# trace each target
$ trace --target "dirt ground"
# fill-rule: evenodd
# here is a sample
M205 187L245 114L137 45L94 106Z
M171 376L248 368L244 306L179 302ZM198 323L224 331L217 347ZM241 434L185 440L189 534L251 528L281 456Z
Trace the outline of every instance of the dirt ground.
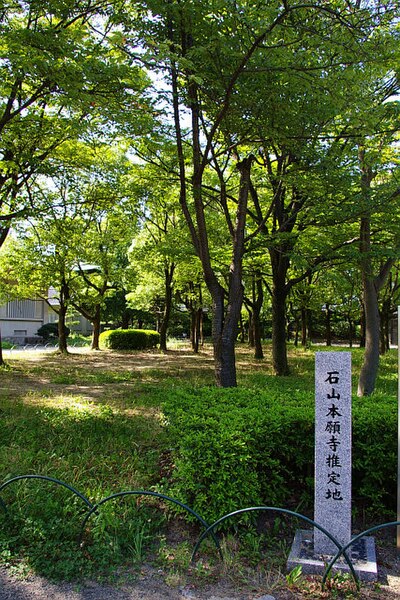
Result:
M52 583L40 577L32 576L22 580L14 577L4 568L0 568L0 600L184 600L298 600L303 599L358 598L365 600L395 600L400 598L400 577L394 576L381 576L382 583L378 586L374 585L363 586L361 592L353 595L347 590L341 594L339 590L321 592L319 586L308 585L303 583L292 589L281 589L267 593L263 591L243 588L239 589L228 582L221 581L205 585L200 588L190 585L171 587L163 581L162 574L144 570L137 581L116 586L89 581L84 584L62 583Z

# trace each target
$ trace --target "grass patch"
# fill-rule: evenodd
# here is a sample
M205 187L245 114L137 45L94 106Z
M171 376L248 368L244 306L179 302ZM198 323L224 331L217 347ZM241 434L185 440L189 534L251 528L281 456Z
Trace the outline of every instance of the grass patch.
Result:
M209 347L195 357L186 346L176 344L173 351L163 354L153 351L128 353L107 351L95 352L78 349L66 357L49 352L11 352L6 356L8 367L0 370L0 461L2 482L16 475L33 473L50 476L74 486L94 503L116 492L137 489L166 489L173 482L176 450L186 431L169 425L163 408L166 402L176 407L178 400L202 399L198 414L199 426L203 427L202 412L211 407L216 417L225 411L224 398L234 397L235 417L240 420L241 414L254 417L254 427L248 430L244 439L237 438L231 447L246 449L259 442L254 436L257 420L255 406L272 405L279 413L298 414L299 421L313 412L314 392L314 350L290 347L291 376L276 378L272 373L270 349L265 347L266 360L255 362L248 347L239 346L237 356L239 391L214 390L213 358ZM0 562L20 571L33 571L52 578L73 579L90 576L114 578L123 566L134 571L146 553L153 553L163 565L170 564L170 579L180 581L179 569L188 569L189 543L184 539L171 546L167 536L181 520L165 504L132 497L111 501L87 525L82 549L76 544L85 508L81 501L65 490L43 482L23 481L11 485L1 494L9 510L5 516L0 509ZM224 543L224 551L234 571L241 564L241 577L248 577L250 568L267 578L266 562L271 560L271 543L255 534L249 523L239 544L228 536ZM397 354L393 351L383 357L374 402L378 411L397 410ZM196 576L215 577L221 570L213 548L196 569ZM285 540L280 538L273 522L268 526L276 547L280 544L282 555L275 566L279 570L286 551ZM363 352L356 349L352 351L354 395ZM236 458L227 451L228 445L223 443L221 457L235 470ZM219 427L215 423L202 431L205 444ZM290 435L277 431L274 439L290 446ZM369 403L353 395L354 413ZM248 470L244 462L236 473L245 477ZM277 473L275 484L279 489L282 472ZM263 452L268 450L268 440L264 440ZM262 557L261 563L255 563L255 556ZM275 458L269 454L271 468ZM255 493L260 491L253 480Z

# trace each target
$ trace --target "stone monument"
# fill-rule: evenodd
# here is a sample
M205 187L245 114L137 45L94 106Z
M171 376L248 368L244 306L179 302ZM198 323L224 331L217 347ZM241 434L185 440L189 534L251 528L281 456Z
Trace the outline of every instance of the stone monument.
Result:
M317 352L315 359L315 464L314 521L328 531L343 546L351 540L351 472L352 467L351 454L352 441L351 436L352 425L351 402L351 352ZM314 531L304 530L297 531L287 565L288 571L301 564L304 573L323 573L327 563L337 552L337 546L317 527ZM374 540L368 537L351 547L348 553L361 580L376 581L377 573ZM335 570L350 571L347 563L342 559L335 564Z
M315 356L315 489L314 520L326 529L343 545L347 544L351 538L351 380L351 352L317 352ZM337 553L337 548L321 530L314 528L314 551L319 554L331 555Z

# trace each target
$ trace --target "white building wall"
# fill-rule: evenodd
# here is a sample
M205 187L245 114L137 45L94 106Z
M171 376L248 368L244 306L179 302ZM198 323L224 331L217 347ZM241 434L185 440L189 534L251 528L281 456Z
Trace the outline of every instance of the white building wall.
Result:
M1 334L3 339L9 338L16 343L24 343L26 338L38 337L37 331L43 324L57 322L59 317L56 312L43 300L14 300L0 307L0 322ZM80 315L75 315L74 322L71 329L84 335L89 335L92 331L92 324Z
M16 342L19 341L23 342L25 338L37 337L37 332L40 327L51 320L57 320L57 315L46 304L43 300L14 300L0 307L0 322L1 332L3 339L9 338Z

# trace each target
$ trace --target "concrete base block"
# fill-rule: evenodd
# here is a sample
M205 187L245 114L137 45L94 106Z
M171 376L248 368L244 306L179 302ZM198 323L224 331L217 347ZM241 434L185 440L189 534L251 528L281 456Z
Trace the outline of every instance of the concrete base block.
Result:
M290 571L301 564L302 572L306 574L323 574L333 556L318 555L314 554L313 543L313 530L297 530L295 536L291 551L287 563L287 570ZM348 550L348 554L352 561L354 569L361 581L372 582L377 581L377 567L375 547L375 542L373 537L363 537ZM335 564L331 573L343 572L341 573L350 573L350 569L342 556Z

